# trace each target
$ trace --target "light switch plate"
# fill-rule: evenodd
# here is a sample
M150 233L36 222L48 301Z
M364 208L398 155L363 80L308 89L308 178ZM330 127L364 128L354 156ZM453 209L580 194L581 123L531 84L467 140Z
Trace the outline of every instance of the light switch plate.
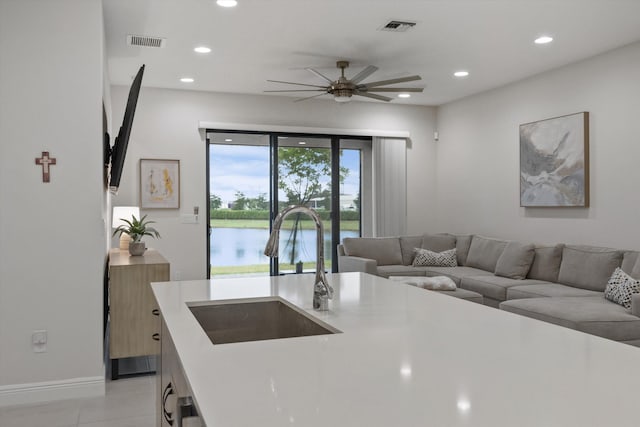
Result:
M197 224L198 222L198 216L193 214L182 214L181 217L181 223L186 224Z

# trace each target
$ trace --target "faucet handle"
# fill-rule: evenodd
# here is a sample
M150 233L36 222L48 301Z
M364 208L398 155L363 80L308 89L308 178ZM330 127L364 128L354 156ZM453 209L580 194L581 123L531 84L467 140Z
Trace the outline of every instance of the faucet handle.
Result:
M317 292L314 292L313 303L313 307L315 310L322 311L328 311L329 309L329 297L327 293L322 294Z

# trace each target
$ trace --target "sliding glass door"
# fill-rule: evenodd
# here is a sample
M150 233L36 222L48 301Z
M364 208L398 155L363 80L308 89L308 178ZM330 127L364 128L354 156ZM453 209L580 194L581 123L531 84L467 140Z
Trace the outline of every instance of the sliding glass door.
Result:
M331 215L332 191L332 160L331 139L324 138L296 137L278 136L277 164L278 212L288 205L303 205L315 210L321 218L324 229L325 268L331 269L332 227ZM278 268L279 273L314 271L317 259L317 233L311 218L303 214L294 214L284 223L280 233L280 252Z
M365 188L371 187L364 178L368 174L363 170L366 164L365 157L370 157L370 145L366 145L360 140L343 140L340 141L340 170L341 168L339 202L340 226L339 240L341 241L346 237L357 237L362 235L364 219L362 213L362 194L366 193ZM365 197L368 203L369 198Z
M303 205L315 210L322 220L324 231L325 268L329 271L338 271L335 261L337 244L345 237L361 236L362 229L362 189L368 180L363 179L363 164L368 152L370 157L370 139L341 138L337 136L274 134L210 131L208 135L208 195L210 202L210 219L209 248L210 272L212 276L304 273L314 271L317 259L316 232L313 221L304 214L295 214L288 217L281 228L278 263L272 262L262 253L272 226L271 222L282 209L289 205Z
M215 134L209 145L209 187L210 215L209 248L210 272L211 276L257 274L270 274L270 259L263 252L270 230L270 166L271 150L268 136L251 134Z

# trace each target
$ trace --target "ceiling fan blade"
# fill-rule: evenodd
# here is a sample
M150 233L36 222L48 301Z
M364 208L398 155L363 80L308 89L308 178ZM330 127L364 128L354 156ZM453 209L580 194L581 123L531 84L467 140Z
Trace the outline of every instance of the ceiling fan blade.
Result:
M321 88L325 88L325 86L315 85L309 84L305 84L292 82L273 80L267 80L267 82L273 82L277 83L290 84L304 86L314 87Z
M320 93L322 94L315 95L308 97L297 99L293 101L295 102L299 102L307 100L321 96L325 95L327 93Z
M357 84L378 70L378 67L377 67L370 65L363 70L355 76L350 80L353 84Z
M326 94L326 90L324 89L301 89L297 90L266 90L262 92L325 92Z
M358 90L369 92L423 92L424 88L379 88L373 87L375 88L366 89L368 88L362 88Z
M374 87L399 83L420 80L422 79L419 75L410 76L406 77L373 82L359 85L357 89Z
M306 68L306 70L307 70L319 77L325 80L330 83L333 83L333 81L316 70L312 68Z
M385 96L360 91L354 91L354 95L356 95L370 98L374 99L388 102L392 100L393 99Z

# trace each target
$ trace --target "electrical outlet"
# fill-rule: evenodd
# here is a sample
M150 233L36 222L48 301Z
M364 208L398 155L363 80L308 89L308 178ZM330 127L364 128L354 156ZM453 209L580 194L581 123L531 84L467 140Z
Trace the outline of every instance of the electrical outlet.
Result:
M32 336L32 348L35 353L42 353L47 351L47 330L36 330L38 331L33 331Z
M180 281L181 279L181 271L179 270L175 270L174 274L174 278L176 281Z

